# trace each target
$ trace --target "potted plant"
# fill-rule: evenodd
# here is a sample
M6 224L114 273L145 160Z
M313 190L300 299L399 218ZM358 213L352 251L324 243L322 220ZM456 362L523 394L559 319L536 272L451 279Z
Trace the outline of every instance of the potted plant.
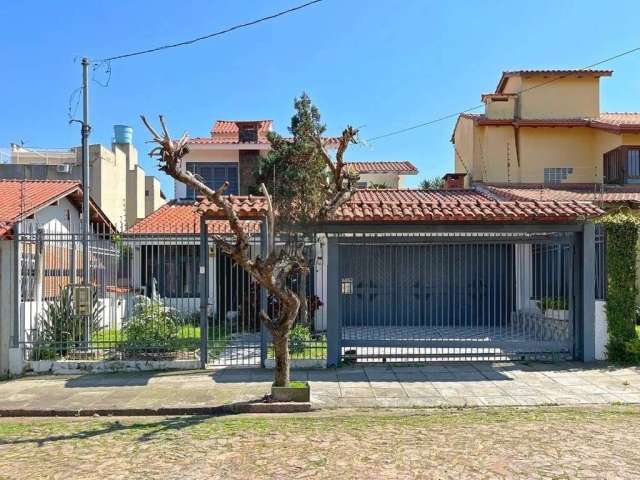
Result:
M569 308L567 299L564 297L542 297L539 304L541 309L544 313L544 317L558 320L569 320Z
M272 385L271 391L271 395L274 401L285 402L310 402L310 387L307 381L291 381L288 385L283 387Z

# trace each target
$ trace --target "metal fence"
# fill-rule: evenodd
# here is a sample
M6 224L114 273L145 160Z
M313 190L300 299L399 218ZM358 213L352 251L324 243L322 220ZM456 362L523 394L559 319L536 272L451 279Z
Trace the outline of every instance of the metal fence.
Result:
M212 240L204 251L193 225L174 226L171 234L116 234L100 227L92 233L89 240L90 283L92 295L90 316L77 315L73 288L82 284L82 233L62 224L49 225L45 230L27 222L19 230L16 243L19 253L18 341L23 347L27 360L186 360L201 361L202 341L206 341L206 364L256 366L269 362L273 352L268 333L261 328L258 313L261 307L261 290L252 278L226 255L216 249ZM323 288L321 264L315 260L317 253L313 241L307 250L312 273L304 278L298 274L290 279L291 288L304 294L306 308L302 308L291 343L293 359L326 358L326 341L317 318L323 307L315 287ZM259 231L253 230L250 237L250 252L253 257L260 252ZM201 298L206 287L206 323L201 322ZM272 314L278 306L268 296L266 308ZM200 273L205 264L209 279L203 283ZM200 259L205 250L207 259Z
M343 361L370 361L413 362L429 360L478 360L552 358L571 358L574 350L573 280L574 240L572 232L522 235L481 235L469 234L381 236L371 235L360 237L339 235L340 321L341 354Z
M340 359L346 362L414 362L432 360L484 360L537 358L570 358L574 352L574 284L575 256L574 233L547 233L527 234L319 234L307 237L305 250L310 274L292 276L288 282L304 301L290 341L292 359L322 365L330 348L326 332L331 321L339 325ZM258 314L262 307L273 315L278 304L264 293L250 276L216 248L211 238L204 249L193 225L174 226L171 234L120 234L98 229L91 234L88 251L90 267L91 314L84 316L77 315L73 288L82 283L82 234L62 224L49 224L45 230L25 221L17 233L19 291L17 337L27 360L189 360L210 365L258 366L273 363L273 349L267 332L261 326ZM596 234L596 298L606 298L606 242L602 229ZM258 225L251 233L251 255L261 252ZM328 262L337 262L337 281L329 284ZM328 301L337 298L337 317L330 317ZM329 242L338 243L338 257L329 258ZM206 302L203 322L201 299Z

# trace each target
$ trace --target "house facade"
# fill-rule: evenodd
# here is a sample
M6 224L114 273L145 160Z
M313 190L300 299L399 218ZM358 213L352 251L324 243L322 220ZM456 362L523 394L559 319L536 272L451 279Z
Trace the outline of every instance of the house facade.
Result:
M640 182L640 113L602 112L600 108L600 81L613 75L611 70L522 70L503 72L495 92L483 94L484 112L479 114L465 113L458 117L451 140L454 146L455 173L466 173L467 186L475 183L504 184L586 185L592 189L594 184L603 185L605 190L611 185L632 185Z
M184 157L183 168L202 177L207 185L217 189L225 180L229 182L228 193L234 195L257 194L254 174L259 164L259 157L265 155L271 149L267 136L273 128L273 120L216 120L208 137L192 137L189 143L189 153ZM419 172L409 161L379 161L377 162L346 162L360 174L359 188L377 187L392 188L403 188L405 175L415 175ZM179 182L175 182L175 200L194 199L194 192ZM335 138L328 137L326 141L327 148L336 147Z
M150 214L166 202L165 196L161 189L159 180L155 176L147 175L139 163L137 150L133 144L130 127L118 126L111 149L99 144L90 145L89 149L91 196L105 213L113 224L122 230ZM0 165L0 179L7 179L80 181L82 177L81 148L77 147L64 150L36 150L12 144L10 163ZM122 135L123 130L128 134Z
M81 230L82 189L79 183L74 181L32 180L0 180L0 285L0 375L9 371L10 349L21 324L21 340L26 342L28 333L33 331L44 303L59 295L61 288L77 283L82 277L82 245L77 236ZM92 230L107 233L115 231L115 227L95 202L90 200L90 218ZM94 243L90 250L90 262L92 282L104 282L100 275L104 270L104 258L97 250ZM110 308L103 298L106 312ZM47 237L56 241L46 243Z

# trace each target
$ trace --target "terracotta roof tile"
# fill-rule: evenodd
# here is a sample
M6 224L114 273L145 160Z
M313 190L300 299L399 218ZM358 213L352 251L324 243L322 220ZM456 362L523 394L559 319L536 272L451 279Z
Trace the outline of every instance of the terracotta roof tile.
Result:
M554 119L550 118L540 119L490 119L484 114L463 113L458 118L468 118L473 120L480 125L513 125L523 127L560 127L564 126L571 127L586 127L617 132L640 132L640 113L632 112L616 112L610 113L604 112L595 118L562 118Z
M613 72L612 70L596 69L597 70L591 69L528 69L526 70L520 70L504 71L502 75L577 75L584 74L602 76L611 76Z
M336 218L337 222L391 222L414 223L445 222L557 222L574 220L583 217L600 215L604 212L591 203L572 201L568 202L550 201L546 202L534 201L509 201L497 200L480 192L472 190L441 190L431 191L392 189L382 190L358 190L351 200L337 210Z
M10 232L16 221L26 217L47 206L61 198L72 195L74 200L80 207L82 195L80 183L76 181L64 180L0 180L0 238ZM92 209L93 222L98 219L112 227L102 212L92 203Z
M363 174L372 173L388 173L411 174L417 174L418 172L417 168L411 163L407 161L375 161L371 162L344 162L349 166L355 169L359 173Z
M351 200L337 210L335 223L356 223L361 222L384 223L497 222L559 222L600 215L603 211L589 202L567 201L517 201L496 199L487 194L472 190L446 190L428 191L401 189L363 189L356 192ZM224 220L219 209L207 201L183 203L173 201L165 205L130 228L128 232L145 234L156 233L199 234L199 215L206 212L212 219L209 224L212 233L229 233L228 222ZM254 232L258 232L260 222L255 219L265 211L265 203L263 197L252 197L232 196L231 199L244 222Z
M200 234L200 214L198 208L199 204L197 201L189 202L170 201L145 218L140 220L128 229L127 233L148 234ZM213 220L208 222L210 233L221 234L231 233L227 220ZM255 233L259 231L260 222L249 220L244 222L248 230Z
M480 188L485 188L491 193L500 199L508 200L539 201L572 201L612 203L636 203L640 205L640 185L606 185L590 183L579 184L575 183L568 183L556 185L530 184L492 184L480 185Z

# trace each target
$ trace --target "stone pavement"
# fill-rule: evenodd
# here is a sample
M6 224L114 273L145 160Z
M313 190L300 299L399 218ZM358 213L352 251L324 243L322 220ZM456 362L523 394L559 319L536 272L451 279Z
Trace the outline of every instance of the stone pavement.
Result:
M312 405L317 408L480 406L511 406L640 403L640 367L619 368L602 364L588 365L573 362L551 363L506 363L435 363L418 366L362 365L322 370L295 370L292 375L294 379L309 380L312 390ZM0 383L0 417L3 410L29 410L45 412L49 410L113 410L172 408L205 408L257 400L269 391L272 375L271 370L226 368L218 370L116 373L70 376L28 376Z

